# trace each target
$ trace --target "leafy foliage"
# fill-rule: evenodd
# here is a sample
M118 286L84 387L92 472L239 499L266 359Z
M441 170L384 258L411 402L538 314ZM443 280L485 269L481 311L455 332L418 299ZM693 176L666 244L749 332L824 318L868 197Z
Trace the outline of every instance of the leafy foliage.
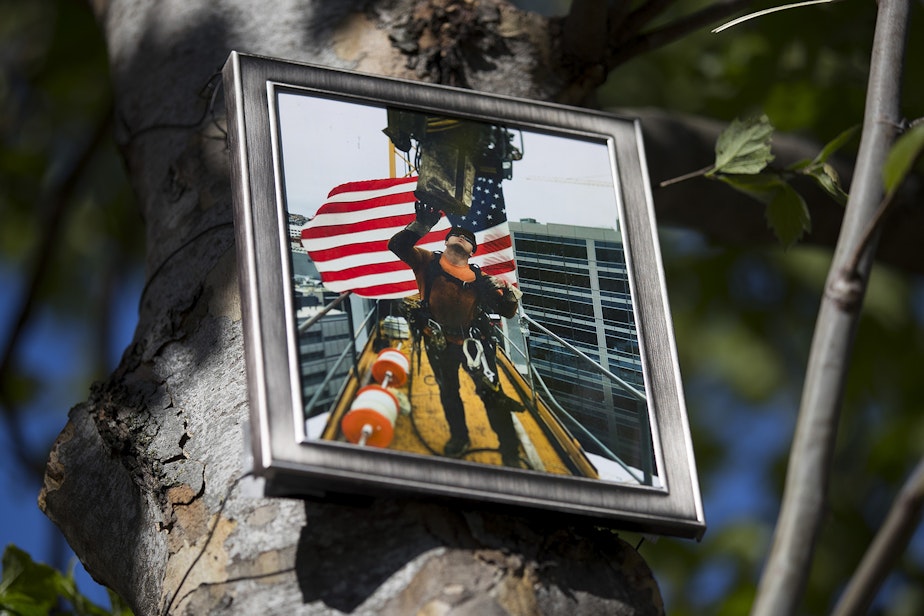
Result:
M655 572L672 616L749 613L758 574L766 558L785 466L812 329L831 259L827 251L798 244L785 252L773 247L709 247L689 232L662 231L662 247L701 485L709 528L702 543L667 541L642 546L642 554ZM920 358L924 344L924 285L921 280L879 267L873 273L857 335L857 347L844 400L844 415L833 465L830 520L820 539L816 568L808 579L803 615L829 614L839 589L852 572L884 516L889 503L920 452L924 429L924 382L920 378ZM921 533L898 566L874 613L895 616L918 613L924 608L924 596L911 591L924 577Z
M774 158L771 152L771 140L774 128L765 114L760 117L745 121L735 119L726 130L721 133L716 144L716 158L712 169L706 173L706 177L712 177L718 174L727 175L743 174L748 175L758 175Z
M4 276L4 314L10 315L4 324L0 389L4 419L16 423L21 409L52 389L68 391L64 405L79 399L90 383L111 367L113 350L107 344L114 322L110 315L114 300L139 273L143 242L138 214L130 206L130 189L111 134L110 92L105 49L87 5L62 0L42 0L37 2L0 4L0 100L0 271ZM53 388L47 359L38 368L15 342L33 339L39 314L58 327L81 348L82 361L74 364L61 388ZM40 468L49 443L42 442L28 468ZM52 405L47 402L34 411L43 412ZM58 347L58 357L65 357L64 344Z
M76 584L72 573L66 575L46 565L34 562L28 554L15 546L9 545L4 552L2 560L2 578L0 578L0 613L21 616L44 616L52 612L60 614L71 613L77 616L130 616L131 612L116 594L110 591L111 611L106 610L94 604L77 590ZM60 605L63 600L70 609L65 610Z
M859 130L859 126L854 126L844 131L823 147L821 151L814 159L801 161L793 164L788 169L794 172L798 172L811 178L830 196L841 205L846 205L847 199L847 193L840 187L838 175L834 169L828 162L831 156L851 141L856 135Z
M847 196L839 184L836 172L828 163L828 159L852 138L857 130L849 129L827 144L814 159L799 161L780 170L767 167L775 159L770 149L774 128L765 114L748 120L735 119L720 135L716 144L716 155L714 164L698 172L693 172L675 180L664 181L661 186L701 175L707 178L719 180L763 204L766 208L766 220L783 246L789 248L805 233L811 231L811 218L805 201L790 183L792 177L803 175L812 179L838 203L845 204Z
M665 540L641 548L661 585L671 616L747 613L769 538L808 344L830 257L826 252L797 245L788 250L710 246L693 234L667 239L663 233L668 287L709 530L702 543ZM732 121L736 116L765 113L777 130L797 132L822 142L862 118L876 2L844 2L797 11L784 11L714 35L705 30L619 67L598 94L601 107L655 107ZM0 256L7 271L29 272L38 242L47 228L49 206L41 197L75 149L104 116L110 97L104 47L85 5L64 0L0 3ZM829 613L831 602L882 518L888 502L924 442L924 382L919 376L924 337L924 285L920 279L881 269L874 273L860 324L831 491L832 521L820 539L816 570L808 581L804 614ZM89 378L86 359L99 349L108 279L124 280L141 261L141 229L116 150L111 142L98 150L83 174L56 245L53 266L34 311L80 336L87 353L61 374L35 374L20 364L2 385L19 407L52 388L71 401L83 398ZM919 539L899 567L876 606L877 614L924 614L924 543ZM846 198L827 162L835 151L848 152L855 131L841 133L812 160L794 165L791 171L813 178L841 203ZM907 76L924 74L923 11L914 12L905 64ZM768 206L781 185L741 175L722 179ZM924 115L924 80L908 79L902 103L912 117ZM792 201L780 208L785 238L805 223ZM62 426L68 403L39 406L57 411L45 423ZM909 155L899 154L886 166L898 177ZM682 14L702 2L679 0L668 9ZM45 459L47 443L34 443L36 459ZM128 295L117 283L111 293ZM4 558L4 592L8 574Z
M10 482L2 503L10 518L8 502L30 494L32 508L52 440L64 424L66 409L85 396L91 382L109 371L124 347L126 317L112 312L121 301L131 306L131 287L140 287L143 235L138 213L131 205L130 190L123 165L112 137L111 92L106 50L88 3L59 0L38 0L27 2L0 2L0 281L0 313L4 317L0 333L0 428L5 438L2 465ZM67 561L67 554L40 554L49 562ZM18 520L7 524L8 538L18 531ZM48 545L63 550L63 541L44 541ZM118 349L111 339L118 330Z

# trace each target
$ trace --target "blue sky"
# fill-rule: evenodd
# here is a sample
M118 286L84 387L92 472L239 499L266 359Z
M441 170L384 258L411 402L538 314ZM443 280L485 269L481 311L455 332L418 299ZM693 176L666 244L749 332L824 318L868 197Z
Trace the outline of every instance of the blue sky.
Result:
M83 392L77 399L73 384L83 370L87 369L84 350L92 343L76 320L69 322L47 311L41 311L34 315L20 344L19 364L25 371L42 379L38 394L23 411L24 437L31 451L46 452L65 424L67 411L76 404L86 399L88 392ZM0 468L5 469L0 477L0 550L12 543L31 554L34 560L66 570L74 566L80 589L99 605L109 606L107 593L87 575L59 531L38 508L37 499L41 486L39 481L22 473L12 453L11 435L5 422L0 424ZM137 320L137 307L143 282L139 273L115 294L112 327L112 346L108 353L110 368L114 368L123 350L131 340ZM4 345L10 334L10 320L20 301L22 283L20 274L0 268L0 287L6 291L0 298L0 345Z
M388 124L384 107L286 93L279 94L280 121L284 167L301 171L286 175L286 199L290 212L312 217L332 187L348 182L389 177L389 141L382 131ZM542 222L556 222L585 226L615 228L617 215L611 159L603 140L567 138L525 130L522 137L523 159L514 163L513 179L504 182L504 193L509 220L532 217ZM521 147L520 135L517 131L514 145Z

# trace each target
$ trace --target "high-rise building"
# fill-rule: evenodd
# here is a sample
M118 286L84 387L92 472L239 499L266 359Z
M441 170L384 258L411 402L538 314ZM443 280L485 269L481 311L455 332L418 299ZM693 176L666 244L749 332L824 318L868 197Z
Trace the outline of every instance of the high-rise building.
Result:
M356 320L354 312L363 308L366 303L360 298L346 301L337 308L328 310L319 318L315 318L339 295L322 287L318 272L301 243L301 229L307 219L301 216L289 214L289 244L293 277L293 296L298 332L298 350L302 395L305 406L306 419L326 412L336 400L343 382L352 366L353 357L344 355L353 344L353 330L351 322ZM313 318L317 319L309 328L304 326Z
M509 223L513 241L523 307L528 316L578 349L618 379L613 379L542 330L531 326L529 340L530 361L558 403L582 428L569 427L588 452L602 454L604 446L627 464L651 474L652 460L648 408L644 398L644 382L632 301L621 235L617 230L556 224L541 224L528 219Z

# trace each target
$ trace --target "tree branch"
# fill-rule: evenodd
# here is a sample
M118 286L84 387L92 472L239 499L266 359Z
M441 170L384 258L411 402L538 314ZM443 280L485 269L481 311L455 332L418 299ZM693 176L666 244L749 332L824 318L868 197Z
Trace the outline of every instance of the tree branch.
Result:
M36 247L26 289L13 319L10 333L0 357L0 410L13 436L14 451L19 462L31 471L37 471L40 477L43 472L42 466L30 459L18 420L17 407L5 387L11 375L13 360L22 336L30 319L34 314L40 288L44 281L59 241L59 230L63 225L77 185L99 146L108 135L111 127L112 113L111 107L99 120L90 138L44 195L38 199L37 209L48 212L40 225L39 243Z
M766 616L797 613L811 565L816 542L825 510L828 482L842 398L862 296L865 291L876 241L871 242L858 269L856 280L843 280L844 265L862 238L863 231L881 200L884 190L880 173L899 124L900 84L909 11L909 0L880 0L872 57L863 130L854 181L815 329L798 420L788 467L783 500L770 554L759 585L751 616ZM841 288L846 284L855 296L845 303Z
M846 274L851 275L856 269L864 251L870 242L881 233L885 217L893 208L898 187L890 188L874 216L869 222L860 241L846 267ZM909 168L923 153L919 151L915 157L909 165Z
M686 16L655 30L635 36L611 48L606 63L610 70L636 56L667 45L676 41L693 32L727 17L754 3L754 0L722 0L699 11ZM625 22L629 23L632 19L631 14Z
M705 118L650 108L613 108L607 110L618 115L638 118L642 126L657 218L660 225L684 228L698 232L711 243L728 246L778 246L778 242L767 225L764 208L723 183L697 177L678 183L662 185L665 181L685 175L714 161L716 140L728 123ZM876 254L877 262L912 274L924 274L924 262L919 255L924 225L924 209L917 206L924 198L924 175L909 174L898 189L895 199L881 225L880 244ZM792 182L808 206L812 223L811 231L799 244L819 246L833 251L841 230L845 209L809 179L796 177ZM773 148L776 163L784 167L802 160L813 160L824 144L780 131L774 135ZM828 161L847 187L854 175L854 161L833 157Z
M895 562L904 551L921 520L924 509L924 459L922 459L905 483L893 504L886 519L838 602L832 614L834 616L858 616L868 613L868 609L880 586Z

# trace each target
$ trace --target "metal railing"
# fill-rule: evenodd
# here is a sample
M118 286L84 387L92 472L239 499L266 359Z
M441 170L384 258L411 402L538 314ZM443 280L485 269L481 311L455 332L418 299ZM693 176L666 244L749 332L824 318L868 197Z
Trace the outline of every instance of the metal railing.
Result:
M566 420L603 452L604 457L616 463L637 482L641 485L652 485L651 472L642 470L643 478L635 474L640 471L628 465L614 452L602 442L579 421L566 410L558 402L532 363L529 353L518 347L500 328L496 328L504 338L508 345L526 360L531 381L539 383L545 395L544 401L553 407L562 418ZM626 384L633 396L641 400L646 400L645 396L608 371L588 356L524 314L521 314L521 319L535 325L597 368L601 373L614 379L621 385ZM524 331L524 338L528 337L528 332ZM534 397L536 386L532 386Z

